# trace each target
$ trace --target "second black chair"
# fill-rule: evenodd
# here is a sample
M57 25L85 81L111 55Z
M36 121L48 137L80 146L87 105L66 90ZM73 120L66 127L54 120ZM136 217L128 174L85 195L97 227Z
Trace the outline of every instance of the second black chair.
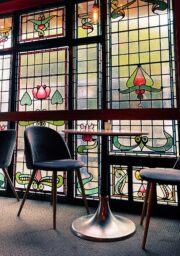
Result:
M62 137L59 133L52 129L46 127L42 127L34 126L35 127L30 127L26 129L24 134L26 163L28 169L33 169L33 171L23 199L18 212L19 217L34 178L37 170L43 170L52 171L52 185L53 207L53 228L56 229L56 211L57 189L57 171L76 171L79 181L83 198L87 212L88 214L89 212L87 203L83 184L80 172L80 168L84 166L82 162L71 158L71 155L67 145Z
M146 193L144 201L140 224L142 225L146 213L146 220L143 238L142 244L142 248L145 249L150 220L153 201L156 195L156 185L157 183L161 185L170 185L168 184L175 185L180 185L180 158L178 158L173 168L149 168L141 169L140 173L141 179L147 181L147 186Z
M16 131L11 129L8 130L0 131L0 167L3 171L8 182L17 200L19 201L19 198L9 175L8 170L7 170L11 163L16 141Z

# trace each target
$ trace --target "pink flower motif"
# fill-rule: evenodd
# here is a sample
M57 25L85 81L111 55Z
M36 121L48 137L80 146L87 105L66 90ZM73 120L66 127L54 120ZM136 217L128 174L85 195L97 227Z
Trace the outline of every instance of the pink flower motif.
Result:
M37 170L35 177L35 178L38 182L41 181L42 177L41 175L41 171L39 170Z
M91 125L87 124L86 125L82 124L81 123L80 127L82 131L88 131L92 130L93 132L94 126L92 123ZM82 140L85 141L93 141L92 135L82 135Z
M45 99L49 97L51 91L49 86L43 85L38 85L32 90L33 96L34 98L39 99Z
M2 126L0 123L0 131L6 130L5 129L5 125L3 124Z

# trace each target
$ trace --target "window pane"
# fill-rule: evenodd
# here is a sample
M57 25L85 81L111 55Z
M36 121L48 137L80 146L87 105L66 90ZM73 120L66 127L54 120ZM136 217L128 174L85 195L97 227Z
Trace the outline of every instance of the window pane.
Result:
M55 49L38 50L40 51L23 52L19 54L18 92L17 107L19 111L36 111L59 110L63 110L67 109L68 63L68 48L53 48ZM65 124L64 120L51 121L53 120L48 120L44 121L20 121L18 127L17 153L16 172L15 176L16 178L15 183L17 188L22 189L26 188L27 184L28 184L31 171L26 168L24 153L24 131L26 127L33 125L48 126L58 131L62 130ZM51 172L38 170L37 172L31 189L35 191L51 191L52 183ZM58 173L58 191L65 193L64 181L67 177L62 173Z
M92 1L88 1L80 3L75 5L75 26L74 37L76 38L80 38L96 36L100 34L100 25L99 23L100 19L99 18L96 22L93 18L93 8L94 0Z
M174 38L174 31L173 24L174 20L171 0L163 1L162 5L157 5L151 1L129 1L127 6L127 0L119 0L115 1L109 1L109 18L108 35L107 35L109 47L109 82L108 105L110 109L134 109L134 116L138 115L136 109L143 108L177 108L176 99L176 74ZM130 155L139 155L152 157L159 156L178 156L178 146L179 148L177 122L170 120L118 120L113 120L112 125L113 129L148 132L148 136L124 137L120 137L114 136L111 142L110 149L110 153ZM112 197L123 198L126 193L126 188L124 178L126 173L120 165L117 169L121 167L121 176L118 181L116 173L119 175L119 171L112 171L111 175L112 183ZM174 186L159 186L157 199L158 203L168 203L172 204L177 203L177 194ZM143 200L146 188L146 184L142 183L137 174L142 167L133 167L133 197L135 201ZM118 192L117 187L119 180L122 191ZM170 196L165 198L168 194Z
M2 55L4 56L0 56L0 112L8 112L9 110L9 103L10 89L11 91L10 84L10 80L11 68L10 70L11 56L9 55Z
M165 8L158 11L154 5L141 1L131 1L127 8L126 1L109 1L109 69L109 91L108 98L109 108L117 109L157 108L172 108L176 107L176 84L173 37L173 29L172 25L173 19L171 7L172 1L168 1L170 5L165 4ZM175 122L158 121L158 125L156 121L142 121L136 122L130 121L128 125L123 121L118 122L112 122L114 128L130 130L141 130L146 131L150 134L147 137L147 141L141 148L140 144L133 143L132 139L121 139L118 141L127 147L129 144L130 150L125 153L149 154L172 155L177 155L176 130ZM116 141L110 149L115 152L121 152L119 142L115 147ZM170 146L162 148L167 142ZM120 11L120 5L124 11ZM121 22L123 27L121 28Z
M101 106L101 89L100 91L101 85L101 70L100 66L101 60L101 50L100 45L94 44L86 45L79 46L74 48L74 68L73 72L74 76L74 109L99 109ZM101 141L99 136L75 136L75 142L74 147L76 156L86 164L83 168L83 178L85 186L85 192L88 197L97 197L98 193L98 187L99 171L101 167L100 150L100 145ZM83 120L75 122L75 127L85 130L88 129L94 130L101 125L97 120L86 121L88 120ZM75 195L78 196L79 195L79 191L77 187L75 187Z
M41 11L26 14L21 16L21 22L19 40L22 44L22 42L27 42L40 40L53 38L56 37L61 37L65 36L65 9L63 8L54 8L56 9L52 9Z
M12 44L12 17L7 17L9 18L1 18L0 21L0 49L4 49L11 48Z

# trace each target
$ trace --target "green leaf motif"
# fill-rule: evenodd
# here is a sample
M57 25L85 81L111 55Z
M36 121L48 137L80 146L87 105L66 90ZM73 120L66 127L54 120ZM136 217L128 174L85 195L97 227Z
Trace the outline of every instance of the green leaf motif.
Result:
M23 96L22 97L20 102L21 106L25 106L25 105L29 106L33 103L32 102L30 95L29 96L28 92L25 92Z
M27 126L32 124L36 122L37 121L19 121L19 125L22 126Z
M64 120L60 120L54 121L50 120L48 121L46 122L48 123L56 126L60 126L64 125Z
M51 101L52 105L57 104L62 104L63 102L63 98L59 91L57 90L56 90L53 95Z
M4 176L1 172L0 174L0 187L3 187L4 183Z

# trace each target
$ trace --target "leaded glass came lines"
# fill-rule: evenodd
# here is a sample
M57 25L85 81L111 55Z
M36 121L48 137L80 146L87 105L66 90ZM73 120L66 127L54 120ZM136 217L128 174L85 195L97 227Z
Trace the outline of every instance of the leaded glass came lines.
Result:
M58 8L56 9L52 9L40 11L32 13L29 13L21 16L20 37L20 43L27 42L41 40L53 38L57 37L61 37L65 36L65 15L64 8Z
M66 98L68 87L67 81L68 69L68 50L67 46L62 48L57 48L26 52L21 52L19 55L19 69L18 86L19 84L18 93L19 97L17 103L18 111L34 111L61 110L67 109L67 98ZM52 121L54 120L47 120L45 121L20 121L18 127L17 155L16 170L16 186L18 189L22 189L26 187L28 183L30 175L29 170L26 168L24 156L24 141L23 137L24 129L30 125L36 125L47 126L60 131L65 123L63 120ZM33 190L42 192L47 191L51 191L52 181L51 172L38 170L35 177L32 187ZM64 187L64 179L67 179L62 173L58 173L58 192L65 192Z

